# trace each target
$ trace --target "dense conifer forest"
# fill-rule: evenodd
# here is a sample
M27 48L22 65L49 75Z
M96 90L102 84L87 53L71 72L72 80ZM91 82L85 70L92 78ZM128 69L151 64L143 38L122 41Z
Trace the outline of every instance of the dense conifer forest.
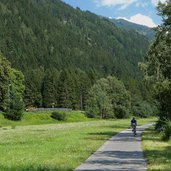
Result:
M127 90L131 92L133 99L137 102L135 99L144 100L148 100L149 96L149 92L142 82L143 77L141 72L138 67L138 62L142 61L147 52L149 45L148 38L132 30L126 30L116 27L112 22L105 18L96 15L88 11L81 11L79 8L75 9L59 0L0 0L0 51L10 62L12 67L22 72L25 77L25 91L24 99L26 107L34 106L35 107L63 107L82 110L86 108L88 94L92 86L101 78L111 75L116 77L124 83Z

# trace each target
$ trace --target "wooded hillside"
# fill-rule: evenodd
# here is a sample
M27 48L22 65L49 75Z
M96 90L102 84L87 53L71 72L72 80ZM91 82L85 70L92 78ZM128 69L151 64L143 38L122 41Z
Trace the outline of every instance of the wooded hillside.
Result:
M134 93L140 95L145 94L141 84L142 77L137 65L139 61L142 61L148 49L149 43L146 37L134 31L120 29L107 19L98 16L88 11L84 12L79 9L75 9L59 0L0 0L0 50L3 54L11 63L13 67L24 72L26 85L25 100L27 106L51 106L52 103L59 107L69 107L80 108L80 96L83 104L88 90L95 81L100 78L109 75L114 75L123 81L128 89ZM85 95L82 94L84 91Z

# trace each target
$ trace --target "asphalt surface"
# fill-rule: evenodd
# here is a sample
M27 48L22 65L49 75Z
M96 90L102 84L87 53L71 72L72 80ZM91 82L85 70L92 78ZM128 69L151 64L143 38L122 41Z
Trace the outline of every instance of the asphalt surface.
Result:
M141 146L141 135L143 131L144 130L152 125L153 124L148 124L150 125L138 126L137 129L137 134L138 135L134 136L131 129L126 130L114 136L110 139L103 145L81 165L74 170L76 171L145 171L147 170L146 165L146 161L145 161L143 152Z

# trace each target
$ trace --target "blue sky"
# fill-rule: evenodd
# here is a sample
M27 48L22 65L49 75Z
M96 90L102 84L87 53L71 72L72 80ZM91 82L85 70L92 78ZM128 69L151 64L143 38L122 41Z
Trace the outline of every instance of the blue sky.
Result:
M123 18L132 22L144 25L151 27L154 27L161 23L161 17L157 15L157 12L156 7L159 1L159 0L63 0L65 2L73 6L74 7L78 7L83 10L88 10L99 15L100 15L112 18ZM162 2L164 2L167 0L160 0Z

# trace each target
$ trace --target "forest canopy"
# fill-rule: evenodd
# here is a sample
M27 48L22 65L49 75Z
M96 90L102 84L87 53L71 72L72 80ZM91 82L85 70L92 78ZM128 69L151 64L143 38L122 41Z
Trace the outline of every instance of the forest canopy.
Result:
M140 100L148 100L150 97L148 89L143 85L142 80L143 76L138 67L138 62L143 61L143 57L145 56L149 46L149 42L147 38L133 30L127 30L116 27L112 22L105 18L96 15L88 11L82 11L78 8L75 9L59 0L6 0L0 0L0 50L5 57L10 61L12 67L19 70L13 73L20 75L20 82L25 79L24 102L27 107L62 107L80 110L85 110L88 102L87 99L90 90L97 81L110 75L124 83L126 90L130 91L131 96L137 95ZM24 77L19 74L20 70L24 75Z

